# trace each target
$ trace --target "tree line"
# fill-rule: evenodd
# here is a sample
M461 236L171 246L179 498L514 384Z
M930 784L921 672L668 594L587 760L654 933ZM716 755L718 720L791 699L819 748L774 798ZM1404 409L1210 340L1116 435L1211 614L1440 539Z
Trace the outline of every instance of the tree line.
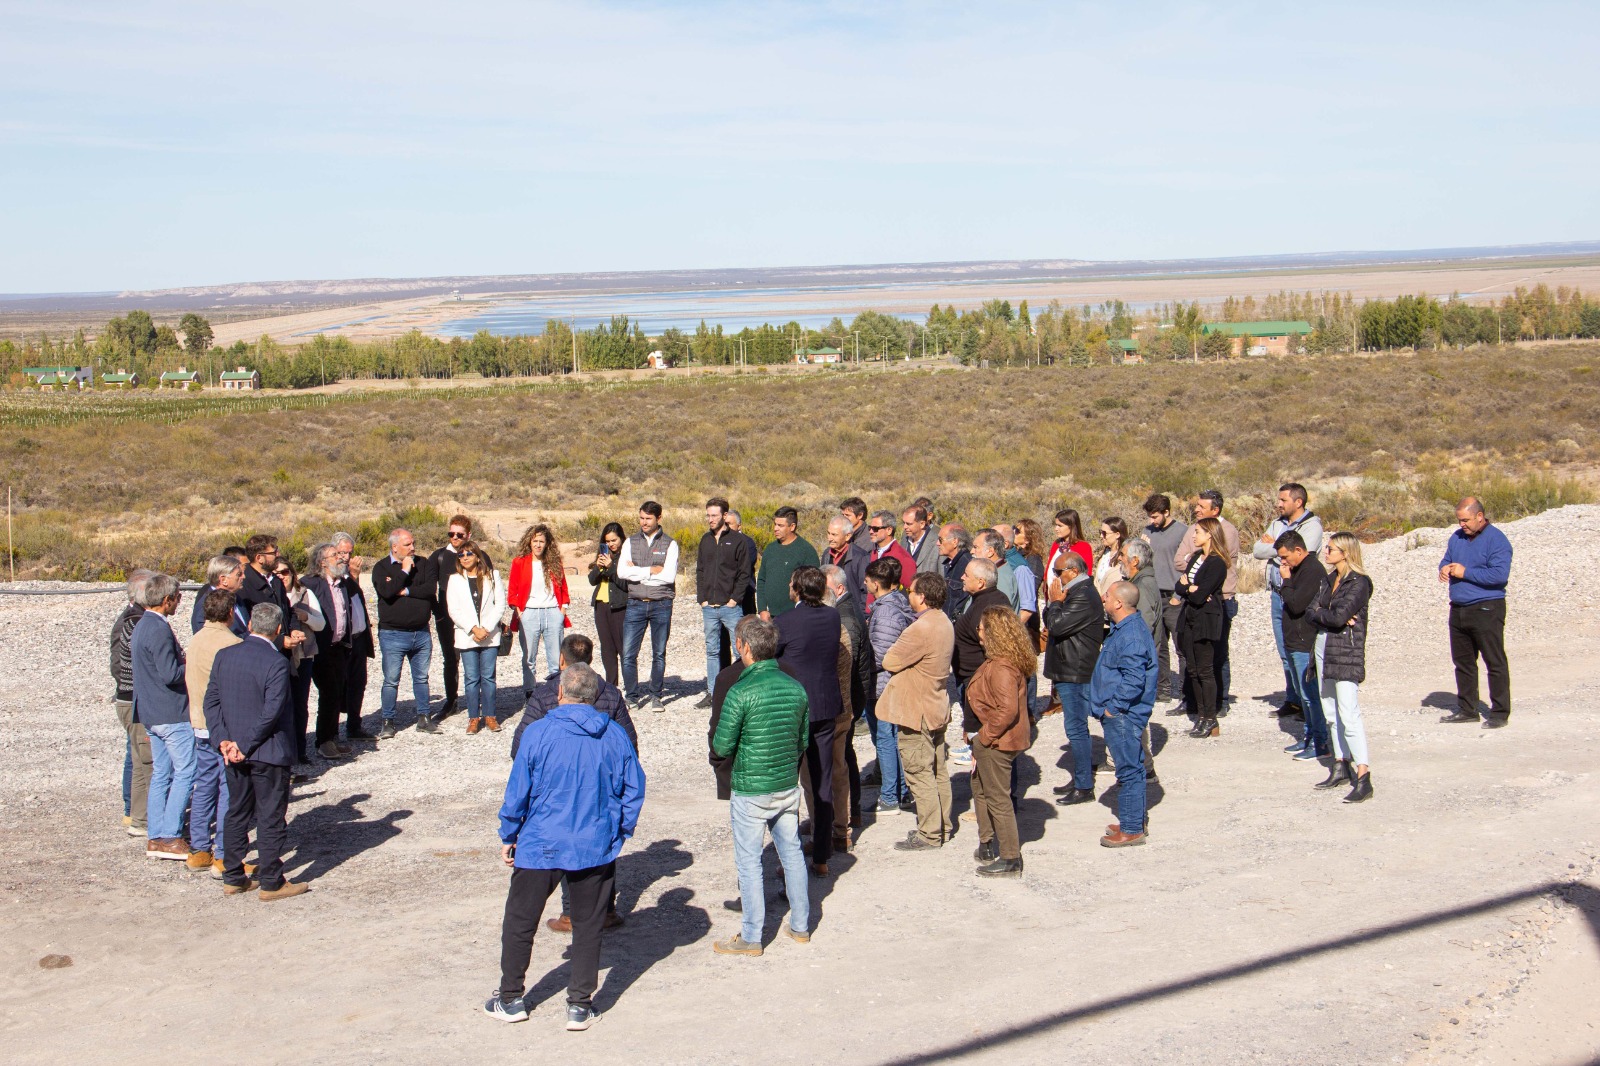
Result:
M1305 335L1290 337L1290 350L1316 354L1410 348L1422 350L1532 340L1600 338L1600 304L1574 288L1540 286L1518 288L1495 303L1469 303L1456 293L1443 300L1424 294L1357 301L1349 294L1288 292L1226 299L1216 307L1181 301L1136 308L1120 300L1069 308L1054 300L1040 311L999 298L967 310L934 304L921 322L869 310L813 328L795 321L731 330L702 321L692 333L672 327L652 336L626 315L575 332L566 322L551 319L542 335L497 336L484 329L470 338L441 339L414 330L399 337L365 341L321 334L296 347L266 337L217 349L209 321L194 312L162 325L141 309L112 319L90 339L81 327L70 337L0 342L0 382L25 388L24 366L94 365L99 373L129 370L153 387L162 372L185 366L209 382L236 366L260 372L264 388L298 389L350 379L446 378L465 374L496 378L544 376L579 370L641 368L658 351L668 366L762 366L790 364L800 349L837 348L846 362L947 355L972 366L1087 365L1126 361L1129 341L1141 360L1222 359L1233 352L1229 337L1206 329L1207 324L1269 320L1307 323Z

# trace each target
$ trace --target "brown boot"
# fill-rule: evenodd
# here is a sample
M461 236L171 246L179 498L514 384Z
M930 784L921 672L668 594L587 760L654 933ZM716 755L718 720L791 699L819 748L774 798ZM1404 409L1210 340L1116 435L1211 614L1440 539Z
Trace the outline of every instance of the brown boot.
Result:
M500 726L497 717L490 717L484 718L484 724L490 732L500 732Z
M551 932L565 934L570 934L572 930L571 920L569 915L563 914L557 918L553 918L546 921L546 926Z
M472 735L477 734L480 730L483 719L474 717L469 719L466 728L466 735Z

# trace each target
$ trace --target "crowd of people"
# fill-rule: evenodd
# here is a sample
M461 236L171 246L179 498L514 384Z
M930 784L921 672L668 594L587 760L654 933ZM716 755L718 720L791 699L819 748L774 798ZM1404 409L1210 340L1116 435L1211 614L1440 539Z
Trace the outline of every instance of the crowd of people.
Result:
M723 497L708 499L692 582L704 629L708 756L720 797L728 801L740 895L741 933L713 945L720 954L761 955L766 898L761 853L770 834L782 873L791 939L811 938L808 877L827 878L833 855L852 849L866 818L914 817L897 851L942 849L956 834L950 770L969 767L979 877L1019 878L1024 870L1017 816L1024 794L1017 763L1049 716L1061 715L1071 778L1053 791L1064 808L1095 801L1097 770L1115 774L1117 819L1098 838L1107 849L1144 845L1150 838L1147 785L1156 779L1148 725L1159 703L1199 741L1219 736L1227 711L1241 544L1218 491L1198 493L1186 524L1163 493L1149 496L1140 530L1113 516L1101 520L1096 551L1073 508L1055 513L1052 540L1032 518L978 530L934 521L926 498L893 513L847 498L827 523L822 551L800 536L798 510L779 507L762 550ZM466 515L451 517L444 546L420 556L411 530L395 529L371 573L375 618L360 581L363 564L346 532L312 548L302 577L265 534L213 557L193 608L187 652L171 630L182 595L174 577L137 570L111 637L111 669L128 748L123 775L124 823L151 856L214 872L228 893L278 900L306 891L284 875L287 799L312 750L328 761L351 757L356 743L395 737L400 674L410 668L417 731L430 734L460 710L467 734L500 730L495 668L520 634L522 697L499 833L512 877L503 930L501 983L486 1012L519 1021L534 929L550 894L562 888L562 914L545 924L574 938L568 1028L590 1024L602 930L624 921L616 911L615 860L637 824L645 787L632 711L662 712L668 640L680 581L679 544L662 529L659 503L641 505L635 533L607 524L587 573L598 643L572 629L567 570L554 530L537 523L522 535L504 580ZM1328 769L1316 790L1347 787L1347 804L1374 797L1369 750L1359 704L1372 585L1355 535L1324 530L1300 484L1279 488L1276 519L1248 551L1265 566L1286 698L1275 714L1300 723L1288 754ZM1478 660L1487 668L1491 701L1483 726L1504 727L1511 711L1503 633L1512 548L1475 498L1462 499L1438 576L1447 585L1459 707L1443 722L1479 722ZM362 708L371 658L382 671L378 731L364 732ZM434 711L428 677L435 646L443 657L445 702ZM862 722L876 758L863 769L851 740ZM1097 767L1090 722L1100 723L1104 755ZM958 713L960 743L950 749L946 731ZM649 632L649 675L637 668ZM245 862L253 828L257 862Z

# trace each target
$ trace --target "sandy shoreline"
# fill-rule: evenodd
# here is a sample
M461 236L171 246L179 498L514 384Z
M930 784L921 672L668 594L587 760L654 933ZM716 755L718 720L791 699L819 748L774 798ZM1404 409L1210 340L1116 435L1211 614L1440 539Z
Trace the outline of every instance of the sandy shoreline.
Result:
M1441 296L1457 293L1472 301L1493 300L1520 287L1600 289L1600 262L1569 265L1500 262L1479 267L1448 264L1337 270L1115 278L1014 280L973 283L924 283L742 295L732 292L722 299L741 315L767 313L774 324L800 315L837 313L846 320L865 308L920 319L934 302L967 310L991 299L1026 300L1037 309L1056 299L1069 308L1119 299L1137 305L1170 301L1217 303L1229 296L1258 298L1281 291L1349 293L1359 299L1425 292ZM251 343L266 334L279 344L302 344L318 333L360 341L400 336L414 329L436 336L442 324L527 300L553 296L573 301L573 293L548 291L477 295L461 299L444 296L385 301L224 324L215 327L215 343L223 348L240 339ZM626 307L628 297L614 293L584 294L580 299L606 315Z

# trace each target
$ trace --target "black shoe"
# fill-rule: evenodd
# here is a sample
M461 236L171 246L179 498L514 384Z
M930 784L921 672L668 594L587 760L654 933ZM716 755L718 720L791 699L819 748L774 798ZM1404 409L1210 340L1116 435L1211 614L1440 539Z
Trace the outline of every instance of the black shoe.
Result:
M915 814L916 810L915 804L911 798L908 797L900 802L898 808L901 812Z
M979 867L975 871L979 876L992 877L1018 878L1022 876L1023 870L1023 861L1019 858L1011 860L997 859L993 862Z
M381 740L386 740L393 739L396 735L396 730L392 720L384 720L376 739Z
M725 900L723 905L726 910L738 913L742 913L742 899L736 898L735 899Z
M1165 712L1167 716L1177 717L1186 716L1191 713L1189 709L1185 703L1179 702Z
M458 697L448 697L443 707L437 717L441 719L448 717L456 712L458 707Z
M346 729L345 735L347 740L351 741L366 740L374 739L373 734L369 733L359 726L355 726Z
M577 1004L568 1004L566 1030L570 1032L583 1031L587 1030L599 1016L589 1005Z
M1279 718L1290 718L1292 717L1303 718L1304 714L1303 710L1298 704L1291 702L1286 702L1272 713Z
M1334 788L1342 783L1352 781L1351 764L1349 760L1340 760L1335 762L1330 769L1329 776L1321 782L1314 784L1313 788L1320 790L1326 790Z
M507 1002L497 994L489 999L484 1005L484 1012L491 1017L504 1022L512 1023L528 1020L528 1011L524 1001L520 996Z
M1509 715L1503 715L1489 714L1484 717L1482 728L1487 729L1497 729L1504 728L1508 723Z
M1459 710L1451 714L1440 717L1439 722L1446 724L1455 724L1476 723L1480 721L1480 716L1476 713L1463 712Z
M711 696L708 694L703 696L695 705L695 709L709 709L713 702Z
M1055 801L1059 806L1070 806L1094 801L1095 795L1093 789L1079 789L1074 787Z
M1374 793L1371 781L1370 771L1355 779L1353 788L1342 801L1346 803L1358 803L1372 798Z
M437 734L439 730L436 719L430 715L424 715L418 717L415 727L418 732L433 734Z
M998 852L996 844L993 840L981 843L974 853L974 861L981 863L993 862L998 859Z
M927 842L917 831L911 831L904 840L898 841L893 845L896 850L909 851L936 850L943 845Z
M1067 795L1075 790L1075 786L1071 783L1060 786L1055 786L1052 790L1053 794L1059 796Z

